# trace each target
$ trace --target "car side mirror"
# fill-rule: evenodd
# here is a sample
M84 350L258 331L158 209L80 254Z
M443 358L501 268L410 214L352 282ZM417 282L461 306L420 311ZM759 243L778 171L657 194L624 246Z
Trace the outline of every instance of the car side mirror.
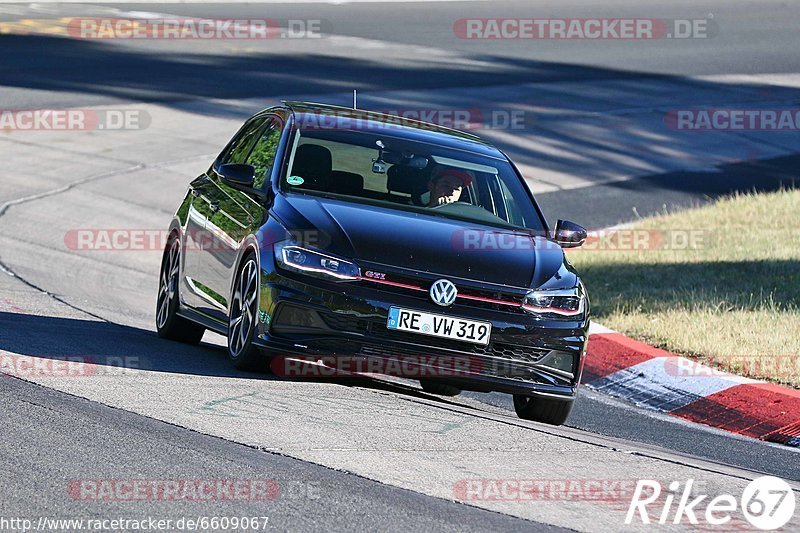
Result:
M562 220L558 220L555 232L554 240L563 248L573 248L580 247L585 241L587 237L587 230L581 226L570 221Z
M244 188L254 187L255 170L253 165L245 164L228 163L220 166L218 172L219 176L225 181L232 185Z

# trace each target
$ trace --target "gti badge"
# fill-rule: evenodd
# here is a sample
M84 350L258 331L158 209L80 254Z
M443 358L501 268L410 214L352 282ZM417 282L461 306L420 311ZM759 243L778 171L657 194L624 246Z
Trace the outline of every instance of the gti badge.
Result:
M453 283L445 279L440 279L433 283L430 290L430 295L433 302L441 306L449 306L455 301L457 294L457 288Z
M365 276L369 278L381 280L385 280L386 278L386 274L384 273L372 271L365 271Z

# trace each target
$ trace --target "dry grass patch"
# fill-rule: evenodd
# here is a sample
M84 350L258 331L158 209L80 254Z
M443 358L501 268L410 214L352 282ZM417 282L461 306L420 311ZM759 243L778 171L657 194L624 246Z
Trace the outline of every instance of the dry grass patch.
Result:
M605 250L596 246L568 252L569 258L579 270L586 284L592 303L594 319L611 328L659 347L695 358L736 373L800 387L800 190L783 190L765 194L738 194L703 207L640 221L632 230L647 230L648 242L680 245L690 241L693 245L668 249Z

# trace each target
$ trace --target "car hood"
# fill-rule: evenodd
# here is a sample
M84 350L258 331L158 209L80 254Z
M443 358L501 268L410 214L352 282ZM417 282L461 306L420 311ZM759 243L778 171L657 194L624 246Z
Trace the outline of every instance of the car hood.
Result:
M424 214L307 195L278 195L272 209L295 238L311 246L354 261L364 268L374 268L378 265L414 270L432 274L516 287L540 287L563 271L564 255L560 247L541 237L533 237L526 233Z

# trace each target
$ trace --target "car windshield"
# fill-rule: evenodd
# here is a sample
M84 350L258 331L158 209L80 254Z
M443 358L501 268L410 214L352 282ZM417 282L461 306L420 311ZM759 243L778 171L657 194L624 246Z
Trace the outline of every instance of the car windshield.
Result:
M363 131L320 129L297 130L290 161L290 169L283 178L282 189L288 192L318 195L490 225L543 232L543 223L524 186L508 161L476 153L408 139L386 131Z

